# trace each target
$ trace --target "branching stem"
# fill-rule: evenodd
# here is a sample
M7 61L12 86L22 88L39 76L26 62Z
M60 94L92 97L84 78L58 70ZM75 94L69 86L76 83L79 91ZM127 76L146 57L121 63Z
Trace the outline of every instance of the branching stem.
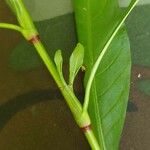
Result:
M5 23L0 23L0 28L11 29L11 30L15 30L22 33L23 31L23 29L19 26L13 24Z

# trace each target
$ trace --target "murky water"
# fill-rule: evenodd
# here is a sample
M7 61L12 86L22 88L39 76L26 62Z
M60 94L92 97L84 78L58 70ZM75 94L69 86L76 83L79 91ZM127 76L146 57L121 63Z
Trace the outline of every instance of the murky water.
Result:
M90 149L84 137L76 125L65 103L60 95L54 82L45 68L37 68L27 71L16 71L11 68L9 63L13 48L18 44L22 37L16 32L5 30L0 30L0 149L5 150L75 150L86 150ZM149 107L150 105L149 96L138 90L136 82L139 80L150 79L150 71L149 67L143 67L134 65L132 69L132 74L131 89L130 100L125 127L120 148L122 150L149 150L150 128L149 130L150 122L150 111ZM0 0L0 22L15 22L15 19L6 6L4 1Z

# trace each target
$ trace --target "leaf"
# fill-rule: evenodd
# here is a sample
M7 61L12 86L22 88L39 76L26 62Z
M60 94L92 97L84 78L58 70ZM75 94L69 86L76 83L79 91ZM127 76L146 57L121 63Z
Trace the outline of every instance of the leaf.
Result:
M93 126L95 134L99 141L102 150L117 150L118 148L121 135L125 118L126 111L129 91L130 76L131 62L130 53L130 49L128 37L124 25L119 31L111 43L106 53L103 58L101 63L96 73L92 86L91 90L89 107L89 111ZM83 44L85 48L85 58L84 62L86 66L87 70L85 78L85 88L92 69L92 68L103 49L115 30L130 8L134 4L135 0L131 1L131 6L124 11L118 7L118 0L103 0L105 1L97 0L90 0L82 1L74 0L75 12L79 42Z
M63 64L63 60L61 50L57 50L55 54L54 59L58 72L62 80L63 79L64 81L62 69Z
M79 43L79 45L78 43L72 54L70 58L70 66L69 70L70 68L69 73L70 71L69 78L69 85L73 85L74 81L75 78L79 70L83 64L84 54L84 49L83 45Z

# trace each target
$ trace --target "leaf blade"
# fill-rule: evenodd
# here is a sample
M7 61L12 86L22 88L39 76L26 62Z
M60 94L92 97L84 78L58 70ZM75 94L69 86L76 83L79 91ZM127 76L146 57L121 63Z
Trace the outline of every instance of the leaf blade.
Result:
M84 54L84 48L82 44L78 43L76 47L71 55L70 59L70 63L68 64L70 64L69 71L69 85L73 85L74 81L75 78L79 70L83 64Z
M57 70L62 81L65 82L63 74L63 59L61 50L57 50L55 53L54 59L56 66Z
M118 147L122 130L126 112L128 95L129 91L130 73L131 63L129 42L127 34L123 27L116 36L113 40L110 46L109 46L107 54L103 58L101 65L98 69L92 85L90 98L89 111L92 121L95 133L99 141L100 145L103 150L109 149L114 150L118 149ZM85 62L87 69L85 81L85 86L87 85L87 81L90 75L90 73L99 53L103 51L103 48L108 41L109 43L109 39L117 27L118 26L118 22L123 21L126 17L118 5L118 1L116 0L103 1L104 2L96 0L92 1L89 0L80 2L76 0L74 1L75 5L76 18L77 22L77 26L79 41L84 45L85 49ZM133 0L130 5L126 11L128 14L137 0ZM103 3L103 7L97 8L98 3ZM118 92L115 91L115 84L119 85L118 86ZM119 108L114 103L119 103L120 101ZM113 105L110 108L111 101ZM118 118L118 125L117 122L116 118ZM120 93L120 100L118 97ZM117 98L119 101L115 102ZM115 111L121 114L115 113ZM110 114L107 116L104 114Z

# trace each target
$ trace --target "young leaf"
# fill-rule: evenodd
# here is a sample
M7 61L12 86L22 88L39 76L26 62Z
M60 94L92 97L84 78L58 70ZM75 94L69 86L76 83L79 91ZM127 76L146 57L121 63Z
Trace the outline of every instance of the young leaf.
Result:
M69 70L70 68L69 72L70 70L69 79L69 85L73 85L74 80L79 70L83 64L84 54L84 49L83 45L79 43L79 45L78 43L72 54L70 58L70 66Z
M130 50L128 37L124 26L117 32L120 26L127 16L137 1L133 0L130 5L125 12L119 8L118 0L90 0L82 1L74 0L75 11L77 26L79 42L83 44L85 48L85 58L84 62L87 68L85 80L85 88L89 78L94 65L96 61L99 57L101 53L105 52L101 60L100 66L96 70L96 75L94 78L91 90L90 96L89 111L93 126L95 134L99 141L100 146L102 150L117 150L118 148L123 126L125 118L128 96L129 91L130 71L131 63L130 54Z
M55 54L54 59L57 69L58 72L62 81L64 81L63 73L62 69L63 65L63 59L62 55L61 50L57 50Z

